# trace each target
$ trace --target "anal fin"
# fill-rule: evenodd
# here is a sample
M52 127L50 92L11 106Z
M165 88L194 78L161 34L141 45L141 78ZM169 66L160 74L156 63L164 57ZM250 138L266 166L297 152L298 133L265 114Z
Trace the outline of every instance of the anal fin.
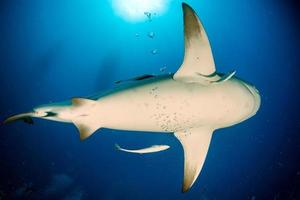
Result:
M74 125L76 126L79 132L80 136L80 140L84 140L88 138L90 136L101 127L95 123L92 123L88 122L90 123L84 122L87 120L81 119L80 118L76 120L73 120Z
M176 132L175 135L177 139L181 142L184 152L184 177L182 189L182 192L187 192L191 188L193 184L196 180L203 166L209 147L213 131L211 128L205 127L198 127L200 128L195 128L188 130L185 132Z
M80 140L84 140L90 136L101 127L101 126L98 119L99 116L95 116L95 115L94 111L97 110L97 102L93 100L82 98L73 98L72 101L72 105L75 112L79 113L72 121L79 131L80 136Z

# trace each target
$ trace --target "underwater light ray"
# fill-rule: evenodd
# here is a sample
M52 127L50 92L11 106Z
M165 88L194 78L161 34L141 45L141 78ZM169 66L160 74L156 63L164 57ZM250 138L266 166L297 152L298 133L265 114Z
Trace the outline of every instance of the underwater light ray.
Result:
M117 15L128 21L134 22L147 20L147 18L144 13L157 13L161 14L166 11L167 6L170 0L118 0L111 0L112 2L113 9L114 9Z

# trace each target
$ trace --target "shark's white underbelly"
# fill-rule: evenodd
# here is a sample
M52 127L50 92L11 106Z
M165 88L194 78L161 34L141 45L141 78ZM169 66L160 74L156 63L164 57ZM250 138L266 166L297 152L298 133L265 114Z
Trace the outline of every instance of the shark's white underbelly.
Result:
M220 127L224 127L233 122L230 118L234 112L241 112L239 106L251 106L249 101L244 105L237 105L241 102L233 102L233 98L229 98L233 94L229 91L224 92L224 88L217 86L204 86L197 84L177 82L172 79L167 79L162 81L158 81L126 90L121 91L105 96L98 100L100 104L99 108L102 127L125 130L147 131L160 132L175 132L179 130L187 130L193 127L205 126ZM232 85L229 88L234 87L234 83L227 83ZM245 95L247 94L245 88Z

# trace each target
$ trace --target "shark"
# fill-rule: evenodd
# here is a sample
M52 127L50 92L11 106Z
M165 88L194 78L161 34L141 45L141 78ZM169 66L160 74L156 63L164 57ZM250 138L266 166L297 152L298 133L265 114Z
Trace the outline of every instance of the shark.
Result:
M182 2L184 29L184 56L182 64L175 73L163 75L143 75L128 80L130 84L121 84L104 94L94 96L73 98L69 101L39 106L28 112L8 117L3 123L8 123L18 120L31 124L33 123L32 117L74 124L78 128L81 141L87 138L101 128L106 128L119 130L142 131L151 133L170 134L177 138L183 147L184 165L182 192L187 192L195 182L204 164L213 134L215 130L232 126L241 122L255 115L259 109L261 100L258 90L251 84L235 76L235 71L225 74L217 72L209 40L203 25L193 8Z

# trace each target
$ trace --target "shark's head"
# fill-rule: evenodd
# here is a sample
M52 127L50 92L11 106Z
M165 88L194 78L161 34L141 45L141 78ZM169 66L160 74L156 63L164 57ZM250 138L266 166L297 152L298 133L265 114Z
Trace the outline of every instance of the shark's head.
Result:
M248 119L256 114L260 107L261 102L261 98L259 92L254 85L251 84L245 81L239 80L239 81L242 86L242 91L244 95L240 95L245 97L242 99L241 105L243 105L244 110L245 114L242 118L241 121Z
M220 94L228 97L221 99L216 99L216 104L219 104L218 111L220 114L220 119L215 126L219 128L231 126L239 123L250 118L256 114L260 107L261 102L261 98L258 90L251 84L237 77L233 77L226 81L220 82L213 87L220 87Z

